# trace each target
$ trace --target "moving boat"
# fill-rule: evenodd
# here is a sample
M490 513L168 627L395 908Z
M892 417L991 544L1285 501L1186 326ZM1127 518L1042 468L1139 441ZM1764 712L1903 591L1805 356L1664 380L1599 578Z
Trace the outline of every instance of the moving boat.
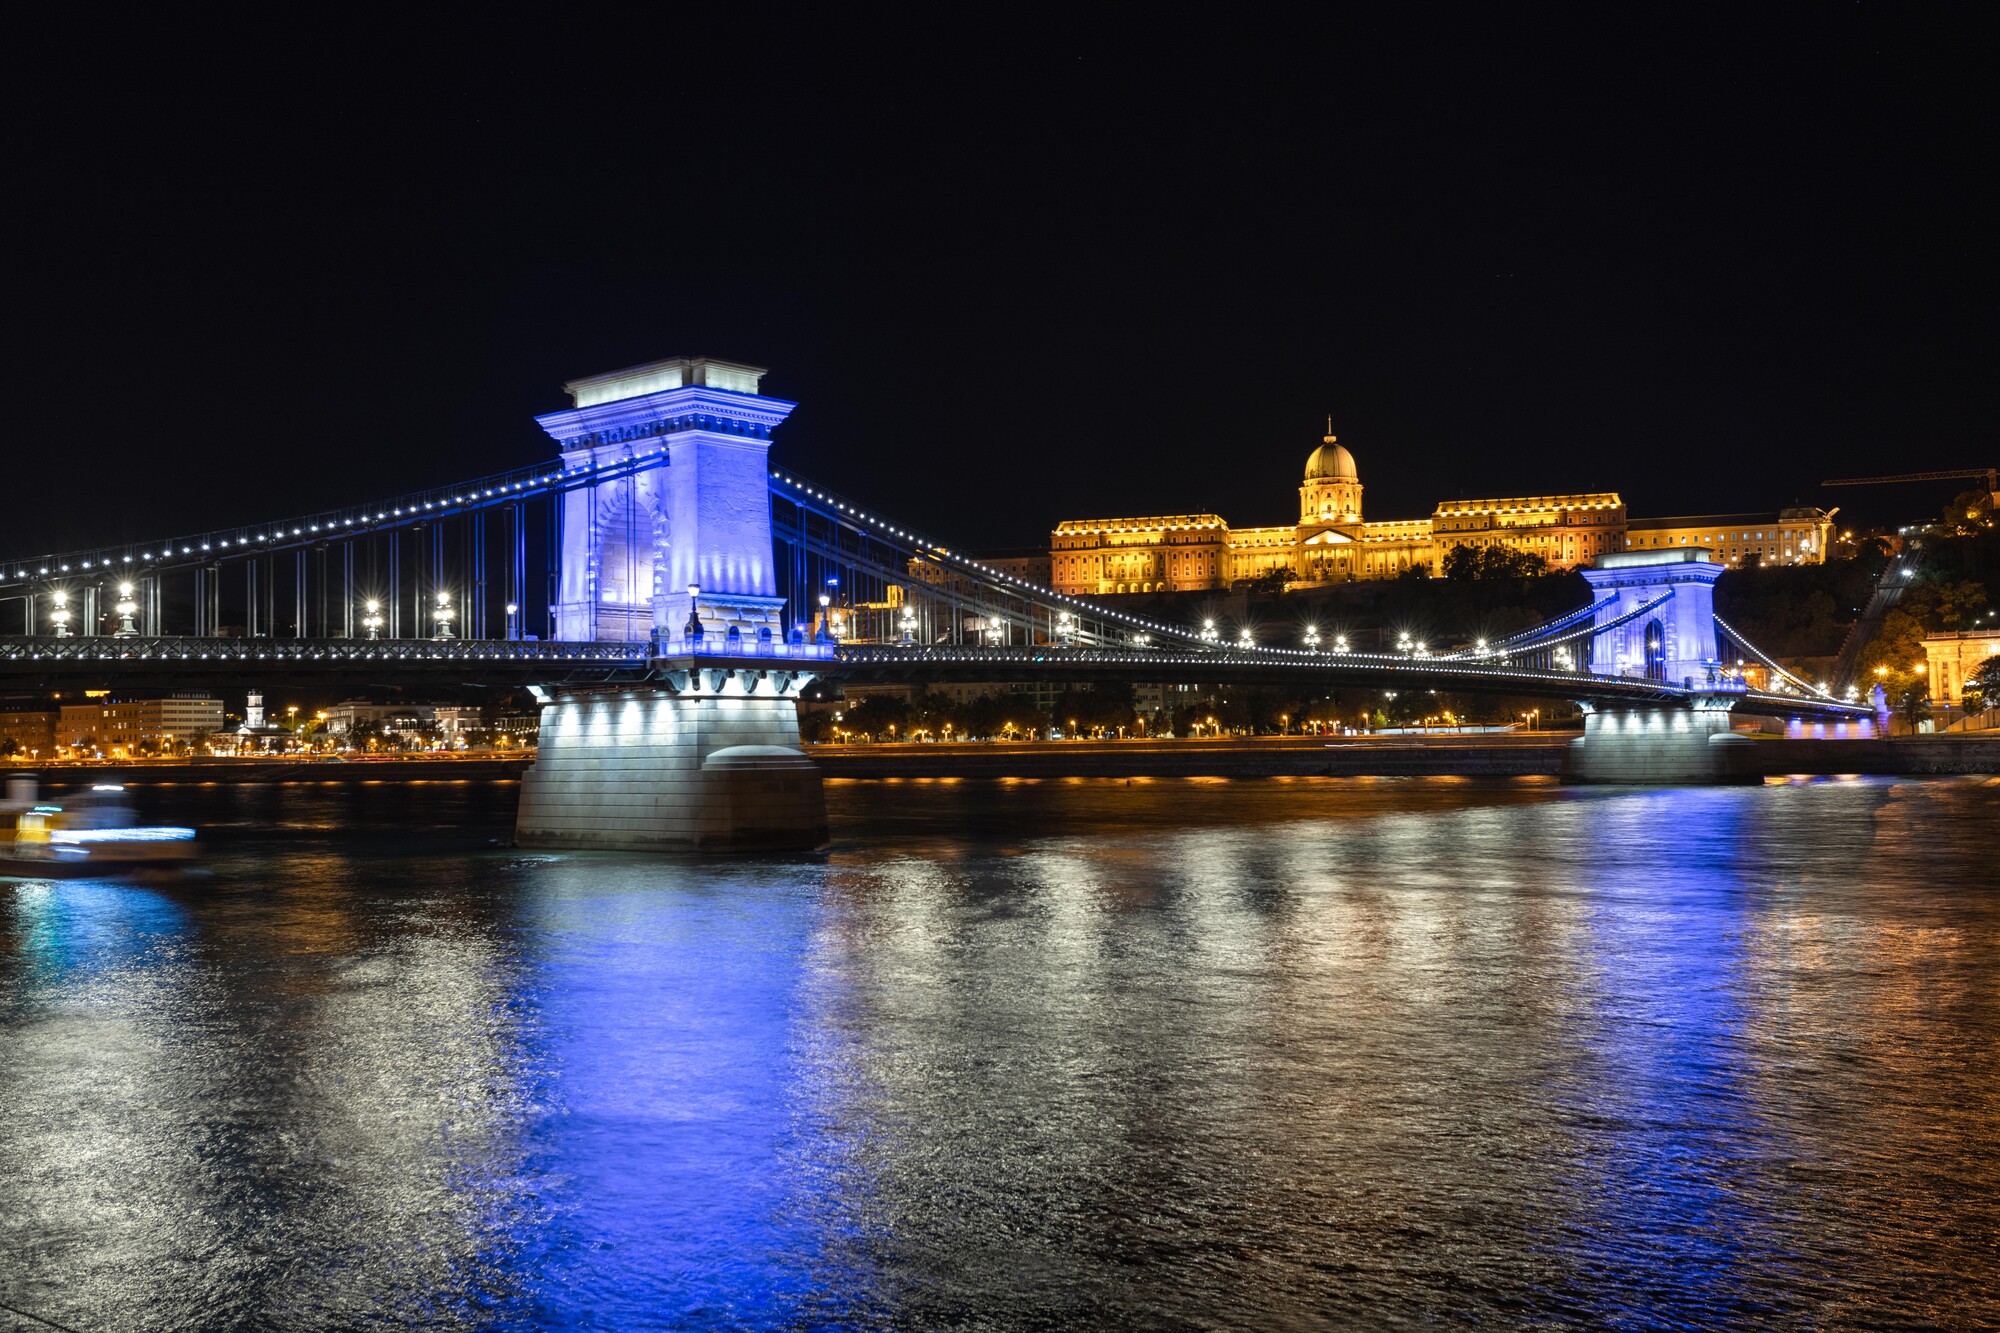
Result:
M100 784L60 799L40 800L36 778L18 774L8 780L6 800L0 803L0 878L64 879L114 876L152 868L190 865L198 854L194 828L140 825L121 784Z

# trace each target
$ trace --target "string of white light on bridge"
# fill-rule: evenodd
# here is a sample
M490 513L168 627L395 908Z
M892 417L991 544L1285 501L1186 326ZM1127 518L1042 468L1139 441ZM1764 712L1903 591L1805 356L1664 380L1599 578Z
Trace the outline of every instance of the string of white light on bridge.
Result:
M834 507L854 519L916 544L923 549L920 553L948 560L986 576L1013 585L1037 599L1054 599L1092 615L1137 627L1195 641L1201 639L1198 633L1131 615L1034 584L980 562L956 554L941 544L875 516L804 480L773 469L770 476L782 483Z
M1422 658L1374 654L1317 654L1302 650L1257 650L1254 656L1233 648L1197 653L1176 652L1124 653L1088 648L968 648L955 646L841 645L839 661L851 667L935 663L953 663L990 668L998 664L1022 664L1214 668L1236 666L1263 668L1279 665L1272 656L1287 658L1298 665L1320 668L1359 667L1422 676L1470 675L1563 687L1578 694L1596 690L1618 695L1690 697L1709 693L1700 686L1688 687L1646 678L1530 668L1448 657ZM1744 690L1746 700L1794 708L1800 703L1796 697L1764 691ZM1843 713L1866 715L1869 709L1824 696L1807 702Z
M406 518L445 517L457 506L479 505L486 500L504 504L545 488L579 481L588 476L615 479L664 464L667 449L663 446L609 461L594 460L587 465L548 472L539 467L531 470L538 475L522 478L519 470L396 497L404 502L385 501L355 507L359 513L329 511L276 523L251 524L173 539L136 555L138 563L156 563L204 553L236 554L276 541L283 544L288 538L345 537L358 535L371 524ZM16 581L84 571L117 571L136 562L131 553L115 560L97 547L88 559L74 552L46 556L34 570L18 562L0 563L0 572L13 563ZM241 533L247 530L255 535L221 536L222 532ZM658 457L658 464L644 462Z

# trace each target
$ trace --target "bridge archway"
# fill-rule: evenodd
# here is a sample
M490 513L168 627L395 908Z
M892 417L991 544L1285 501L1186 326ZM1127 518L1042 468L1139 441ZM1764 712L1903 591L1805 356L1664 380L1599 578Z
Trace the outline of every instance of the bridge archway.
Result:
M1643 641L1644 667L1646 678L1657 681L1666 681L1666 635L1660 620L1654 619L1646 623Z
M588 638L599 641L647 641L655 621L654 601L664 587L670 535L661 473L654 470L603 484L584 495L591 533L592 565L588 568L586 594L591 610Z

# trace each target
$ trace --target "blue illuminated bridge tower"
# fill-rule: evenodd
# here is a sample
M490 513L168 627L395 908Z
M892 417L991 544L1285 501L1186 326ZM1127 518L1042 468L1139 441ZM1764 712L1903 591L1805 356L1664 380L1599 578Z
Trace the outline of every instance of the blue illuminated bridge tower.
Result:
M796 405L758 394L763 369L702 358L675 358L570 382L574 408L538 418L572 467L594 465L626 475L565 496L559 583L554 615L559 640L651 642L653 672L645 684L547 686L538 759L524 779L516 836L521 845L549 847L810 847L825 841L826 819L819 771L799 750L796 700L831 648L786 637L775 579L767 456L772 434ZM664 465L634 470L629 464L651 452L664 455Z
M1674 706L1610 706L1582 699L1586 733L1574 743L1568 772L1578 781L1631 783L1759 781L1746 762L1754 742L1733 732L1732 712L1747 692L1741 678L1719 674L1720 655L1713 604L1713 588L1723 569L1700 547L1607 554L1581 573L1592 587L1597 631L1590 639L1589 671L1602 676L1645 679L1687 692Z

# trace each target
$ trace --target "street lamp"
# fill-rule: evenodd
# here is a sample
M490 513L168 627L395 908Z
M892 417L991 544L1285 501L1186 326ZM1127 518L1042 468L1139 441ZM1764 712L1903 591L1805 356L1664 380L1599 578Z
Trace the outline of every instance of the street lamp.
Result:
M817 597L820 609L820 624L817 640L822 643L836 642L831 630L831 615L830 611L831 597L829 593L823 592Z
M437 627L435 638L440 641L448 640L453 637L451 623L456 613L450 602L449 593L441 590L437 594L437 603L433 613Z
M705 632L703 624L699 616L697 603L700 592L699 584L690 583L687 588L690 601L690 616L683 628L684 635L688 640L691 652L696 650L704 638ZM823 608L828 599L822 594L821 601Z
M1309 652L1317 652L1320 638L1319 632L1316 626L1309 625L1306 629L1303 638L1305 646Z
M906 606L901 614L900 621L901 643L906 646L913 644L914 634L916 626L916 618L913 608Z
M380 603L370 598L365 605L366 613L363 618L362 623L367 632L368 639L373 640L378 639L384 620L380 613Z
M68 605L68 593L58 590L52 594L54 609L51 614L51 619L54 625L54 637L69 637L71 633L69 626L71 615Z
M133 600L134 586L128 582L121 582L118 586L119 600L114 608L120 619L120 623L116 635L120 637L128 637L136 634L134 618L137 608Z
M520 608L517 603L510 602L505 605L505 611L507 618L507 637L510 641L515 640L518 636L517 616Z

